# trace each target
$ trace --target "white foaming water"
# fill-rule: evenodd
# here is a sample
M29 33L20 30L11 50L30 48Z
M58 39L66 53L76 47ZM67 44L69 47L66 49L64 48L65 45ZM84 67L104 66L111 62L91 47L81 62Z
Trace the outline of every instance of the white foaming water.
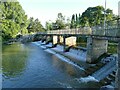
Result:
M85 62L86 62L86 51L79 50L71 49L70 50L70 51L65 53L69 56L71 56L77 59L78 60Z
M38 46L40 46L40 42L39 41L37 42L31 42L34 44Z
M41 48L46 49L46 46L40 46Z
M45 51L52 54L56 54L57 53L49 49L45 49L47 50L43 50Z
M44 50L55 55L60 59L63 61L68 63L80 69L80 70L84 70L85 69L81 67L76 64L68 59L69 58L66 58L63 56L59 54L58 54L52 50L48 49L46 49L46 46L39 46L42 48L47 50ZM62 51L63 50L63 46L59 45L58 44L56 48L52 48L57 50L59 51ZM41 45L37 42L33 42L34 44L39 45Z
M56 82L59 84L64 88L72 88L69 84L60 82Z
M48 43L50 44L44 45L47 47L52 47L52 43Z
M91 76L87 76L89 77L86 77L78 79L79 82L84 83L91 82L89 81L100 82L98 80Z
M53 54L63 61L68 63L80 69L80 70L84 70L85 69L81 67L76 64L68 59L69 58L65 58L64 56L57 53L49 49L46 49L48 50L44 50L46 51Z
M63 51L63 46L59 45L57 45L57 47L51 49L59 51Z
M80 69L81 70L85 70L85 69L79 66L73 62L71 61L67 58L66 58L63 56L59 54L55 54L57 57L63 61L64 61Z

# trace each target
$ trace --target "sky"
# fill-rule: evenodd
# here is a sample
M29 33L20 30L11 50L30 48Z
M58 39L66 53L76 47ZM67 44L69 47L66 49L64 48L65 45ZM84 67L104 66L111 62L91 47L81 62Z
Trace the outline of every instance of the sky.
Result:
M45 26L45 22L51 20L51 21L55 21L57 17L58 12L59 13L62 13L64 17L65 16L67 18L69 17L71 19L72 14L80 14L78 13L82 14L88 7L92 7L96 6L101 5L105 7L105 0L18 0L22 6L29 18L30 17L34 17L35 19L38 18L41 22L42 25ZM118 12L118 3L120 0L106 0L106 8L109 8L113 10L114 14L116 14L117 16Z

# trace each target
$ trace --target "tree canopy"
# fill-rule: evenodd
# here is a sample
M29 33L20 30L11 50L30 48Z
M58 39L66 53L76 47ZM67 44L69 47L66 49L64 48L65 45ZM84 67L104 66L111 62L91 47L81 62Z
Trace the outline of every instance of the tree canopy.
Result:
M81 17L81 21L80 22L81 26L93 26L97 25L105 23L104 22L105 17L107 21L109 21L113 19L114 15L112 10L110 9L105 10L103 6L97 6L95 7L90 7L86 9L88 10L84 10L86 11L82 13Z
M4 41L5 38L5 40L16 37L16 35L20 34L24 34L27 33L27 29L26 28L28 24L27 19L27 15L25 15L25 13L18 1L16 0L16 2L9 2L9 0L6 0L6 2L0 2L1 14L1 21L2 25L1 23L2 37Z
M2 35L2 40L8 40L12 38L14 38L18 35L23 34L21 35L27 34L33 32L35 32L44 31L43 27L38 19L35 20L31 18L29 20L26 14L25 13L25 12L20 4L17 0L14 0L14 2L9 2L11 1L7 0L4 2L0 1L0 23L2 24L0 24ZM28 27L32 27L31 29Z
M27 28L28 29L28 33L34 32L32 33L39 32L44 32L45 30L41 24L41 23L38 18L34 20L34 18L32 17L30 17L29 22L29 24Z
M49 21L46 22L46 29L49 30L63 29L64 29L66 25L65 24L65 17L61 14L63 13L58 13L57 18L55 22Z

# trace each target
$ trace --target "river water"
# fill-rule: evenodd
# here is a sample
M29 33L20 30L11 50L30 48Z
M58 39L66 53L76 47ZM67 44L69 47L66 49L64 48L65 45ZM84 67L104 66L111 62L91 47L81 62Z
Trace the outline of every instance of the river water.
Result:
M54 55L47 52L40 47L32 43L25 44L15 43L17 44L3 46L2 51L2 87L5 88L90 88L97 87L101 86L97 83L92 81L93 82L83 82L79 81L79 78L81 78L81 74L82 70L66 62L65 62Z

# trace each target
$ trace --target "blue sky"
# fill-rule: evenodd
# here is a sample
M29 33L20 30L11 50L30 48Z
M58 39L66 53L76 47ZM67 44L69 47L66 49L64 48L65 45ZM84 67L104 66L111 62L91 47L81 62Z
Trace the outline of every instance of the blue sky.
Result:
M45 26L45 22L50 20L55 21L56 17L57 19L57 15L60 11L67 19L68 17L71 18L72 14L77 14L75 13L79 14L78 13L82 14L82 12L83 12L89 7L93 7L99 5L100 5L104 6L105 0L18 0L22 6L28 16L28 17L32 17L37 18L41 21L42 25ZM118 14L118 3L120 0L106 0L107 2L107 6L105 7L112 9L115 14Z

